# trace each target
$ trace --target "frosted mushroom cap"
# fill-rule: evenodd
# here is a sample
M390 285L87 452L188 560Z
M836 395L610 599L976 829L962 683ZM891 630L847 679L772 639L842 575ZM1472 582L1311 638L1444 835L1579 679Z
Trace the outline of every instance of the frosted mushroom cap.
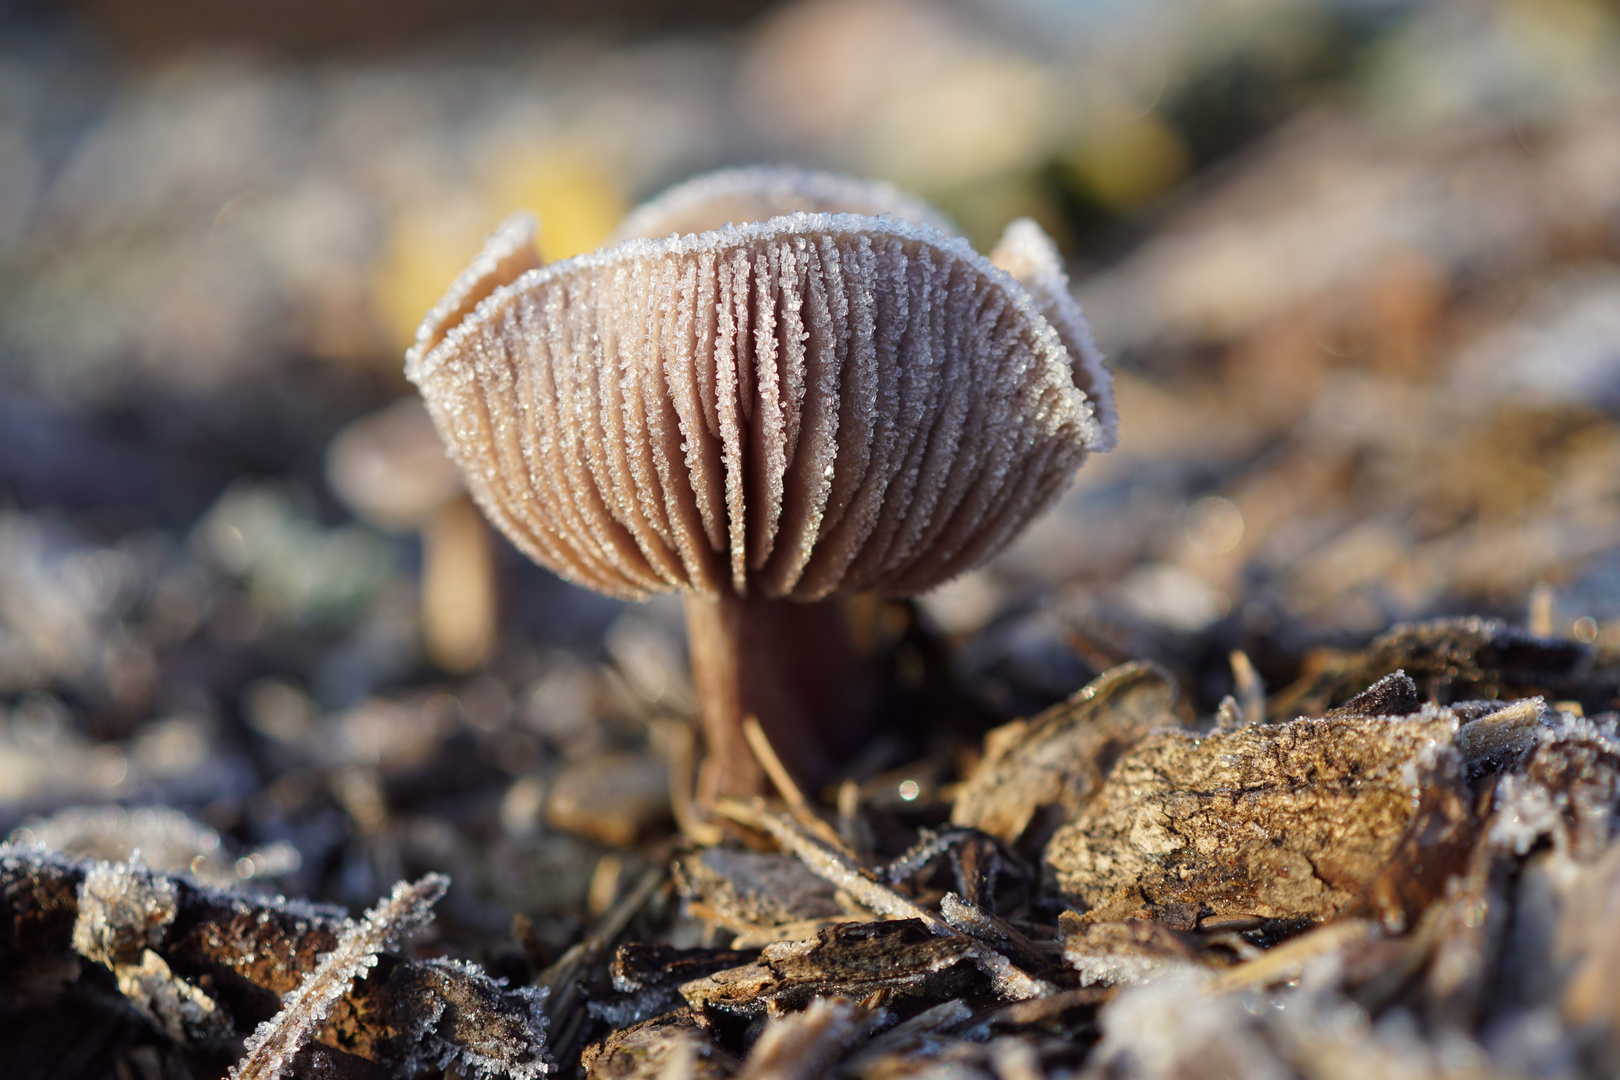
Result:
M615 242L631 239L703 232L727 225L761 221L794 213L846 213L864 216L891 216L950 232L950 222L932 206L887 183L850 178L823 172L769 166L718 170L677 185L631 211L615 232Z
M886 183L782 166L758 166L720 170L682 182L632 211L617 229L614 241L700 232L797 213L847 213L898 218L951 233L951 223L933 206ZM1094 399L1097 415L1104 426L1105 444L1092 449L1107 450L1114 445L1116 421L1109 374L1079 306L1072 294L1056 246L1032 219L1019 219L1010 224L988 258L1029 291L1042 315L1054 326L1070 355L1071 371L1076 385Z
M508 223L425 322L406 364L481 507L520 549L566 578L628 599L673 589L816 600L840 591L920 592L971 568L998 551L1057 497L1088 452L1111 447L1115 425L1107 377L1049 242L1014 238L1008 271L933 226L886 216L799 212L660 240L634 240L538 269L528 219Z

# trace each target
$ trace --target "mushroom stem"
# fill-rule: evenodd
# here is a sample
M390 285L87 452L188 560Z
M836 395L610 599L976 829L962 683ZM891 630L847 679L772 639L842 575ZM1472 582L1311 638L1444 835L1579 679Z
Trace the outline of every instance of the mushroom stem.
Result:
M755 716L771 744L799 782L813 788L830 779L835 764L859 746L879 695L877 678L852 641L845 616L836 600L802 603L724 594L715 600L687 592L685 606L694 684L701 706L706 751L698 783L698 804L709 808L722 796L750 797L767 791L765 773L749 746L743 727L744 717Z
M495 570L488 526L465 493L442 505L425 525L422 534L423 556L421 614L423 643L430 660L448 672L462 674L478 669L488 660L496 639L497 608Z

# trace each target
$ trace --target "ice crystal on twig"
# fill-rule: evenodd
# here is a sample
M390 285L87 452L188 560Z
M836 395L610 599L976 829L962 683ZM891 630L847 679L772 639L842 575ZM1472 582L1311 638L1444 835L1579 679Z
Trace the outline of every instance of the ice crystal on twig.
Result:
M276 1080L305 1042L314 1034L359 975L376 964L378 955L431 920L431 907L449 886L445 876L431 873L415 883L397 883L390 897L369 911L359 923L351 925L334 948L284 1001L282 1012L260 1026L248 1040L243 1058L229 1073L234 1080Z

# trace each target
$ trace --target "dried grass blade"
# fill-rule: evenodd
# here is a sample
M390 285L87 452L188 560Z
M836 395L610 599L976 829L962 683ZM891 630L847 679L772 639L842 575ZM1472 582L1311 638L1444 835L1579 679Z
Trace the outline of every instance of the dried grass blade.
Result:
M937 935L955 937L966 943L968 955L993 984L999 996L1016 1000L1042 996L1055 992L1055 987L1018 969L1006 956L949 925L946 921L878 881L842 853L829 850L788 817L768 814L761 807L726 798L718 803L715 810L746 826L770 834L782 847L800 859L813 872L838 886L861 904L890 918L917 919Z
M813 811L801 790L776 753L756 716L750 715L744 718L742 725L744 735L757 760L781 795L795 819L829 847L852 859L852 855L836 832Z

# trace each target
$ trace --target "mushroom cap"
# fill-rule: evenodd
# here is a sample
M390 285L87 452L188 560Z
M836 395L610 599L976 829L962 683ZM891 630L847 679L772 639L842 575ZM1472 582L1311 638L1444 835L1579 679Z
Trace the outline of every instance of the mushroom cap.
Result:
M763 221L788 214L837 212L868 216L892 216L951 233L952 225L936 208L890 184L789 167L757 166L720 170L685 181L631 211L617 229L613 241L703 232L726 225Z
M798 212L817 213L836 212L899 218L951 233L953 225L936 208L888 183L782 166L758 166L719 170L681 183L632 211L616 230L615 241L702 232L726 225L758 221ZM1070 354L1072 375L1077 386L1095 401L1095 412L1104 426L1105 443L1092 449L1111 450L1117 434L1110 376L1077 301L1073 298L1057 247L1035 222L1025 217L1011 222L988 258L1029 290L1043 316L1053 325Z
M404 398L348 424L329 444L325 461L328 484L341 500L362 519L385 529L404 531L422 526L440 507L463 491L460 472L450 458L420 400Z
M931 224L896 217L801 211L659 240L637 239L534 270L532 221L515 218L493 236L484 254L426 319L406 364L481 507L520 549L566 578L628 599L673 589L814 601L840 591L921 592L977 565L1002 548L1059 495L1088 451L1111 448L1115 427L1107 377L1049 240L1009 231L1002 268ZM703 219L702 200L670 197L631 220Z

